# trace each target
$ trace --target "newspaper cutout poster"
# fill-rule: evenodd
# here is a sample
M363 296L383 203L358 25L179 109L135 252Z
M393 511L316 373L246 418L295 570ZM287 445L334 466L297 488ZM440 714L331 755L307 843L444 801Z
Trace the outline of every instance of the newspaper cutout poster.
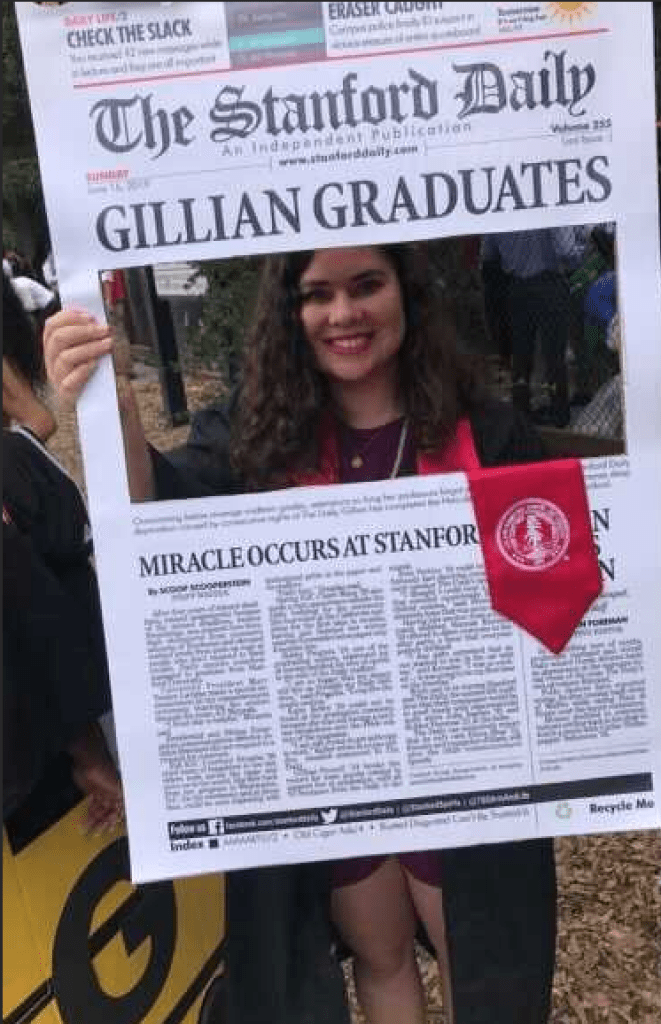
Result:
M79 405L135 878L139 881L258 865L498 841L658 826L661 646L658 624L661 532L659 267L651 3L91 3L17 4L44 186L63 302L103 314L98 282L100 271L303 250L481 236L568 226L584 237L603 224L613 240L622 339L616 383L624 427L610 455L583 461L604 589L562 654L553 654L490 608L473 514L463 474L131 505L112 367L102 363Z

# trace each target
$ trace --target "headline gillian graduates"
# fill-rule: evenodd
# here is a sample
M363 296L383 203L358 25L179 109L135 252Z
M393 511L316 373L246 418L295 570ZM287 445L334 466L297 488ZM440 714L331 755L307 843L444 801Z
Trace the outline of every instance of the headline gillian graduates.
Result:
M301 186L288 187L280 192L268 188L251 193L244 191L235 196L218 193L201 198L185 197L170 201L163 200L106 206L97 217L96 230L99 243L108 251L142 250L300 233L311 212L318 226L329 231L360 227L442 219L458 210L477 216L489 213L504 213L553 206L585 205L604 202L611 194L607 155L595 155L584 163L579 158L520 163L516 168L511 165L461 169L453 175L443 171L428 172L409 179L401 174L391 185L364 178L347 182L329 181L317 188L311 198L311 211L301 211Z

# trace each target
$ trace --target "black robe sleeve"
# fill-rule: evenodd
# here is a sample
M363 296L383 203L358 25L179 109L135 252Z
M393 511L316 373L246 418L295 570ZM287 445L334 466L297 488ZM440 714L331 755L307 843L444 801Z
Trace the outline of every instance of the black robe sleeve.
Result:
M111 705L103 646L99 649L100 619L91 632L88 621L94 607L82 602L94 600L94 593L83 579L76 579L75 597L68 585L64 586L44 561L30 538L12 525L3 522L3 658L4 678L3 701L3 810L6 814L27 795L50 758L60 753Z
M91 548L87 515L80 490L45 449L25 432L3 431L3 663L5 671L4 766L7 780L17 771L7 793L12 804L23 796L49 758L62 752L68 744L110 707L110 692L98 588L90 558Z
M178 499L239 493L241 489L239 480L231 470L229 456L229 441L231 406L218 403L194 415L189 436L184 445L163 453L151 450L157 497L161 499Z
M541 439L534 427L523 415L508 405L492 400L477 407L470 417L481 466L487 467L542 461L548 457Z

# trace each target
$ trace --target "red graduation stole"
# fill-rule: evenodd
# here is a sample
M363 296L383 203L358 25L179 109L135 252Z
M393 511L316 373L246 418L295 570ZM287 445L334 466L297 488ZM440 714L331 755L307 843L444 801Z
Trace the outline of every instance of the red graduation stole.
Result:
M550 462L500 467L470 472L468 477L483 553L492 606L538 639L553 653L561 653L588 609L602 591L603 585L593 536L587 495L581 463L578 459L563 459Z

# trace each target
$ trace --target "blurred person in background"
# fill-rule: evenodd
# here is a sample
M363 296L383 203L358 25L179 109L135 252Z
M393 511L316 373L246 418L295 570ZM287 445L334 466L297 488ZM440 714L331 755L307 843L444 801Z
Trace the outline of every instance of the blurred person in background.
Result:
M99 718L110 709L110 698L105 649L96 579L91 560L91 540L84 500L76 484L44 446L57 424L38 392L43 382L43 362L34 327L8 277L3 274L3 672L3 817L12 814L49 775L67 766L76 785L88 798L85 817L91 830L114 826L122 816L121 782L99 725Z
M578 266L584 255L585 243L573 227L561 227L484 235L482 250L483 267L488 268L490 263L499 263L508 280L507 306L511 339L512 367L512 401L515 408L539 422L561 427L568 426L570 415L567 352L570 322L570 296L568 274ZM543 358L548 403L540 408L533 408L531 397L531 380L534 368L538 338Z

